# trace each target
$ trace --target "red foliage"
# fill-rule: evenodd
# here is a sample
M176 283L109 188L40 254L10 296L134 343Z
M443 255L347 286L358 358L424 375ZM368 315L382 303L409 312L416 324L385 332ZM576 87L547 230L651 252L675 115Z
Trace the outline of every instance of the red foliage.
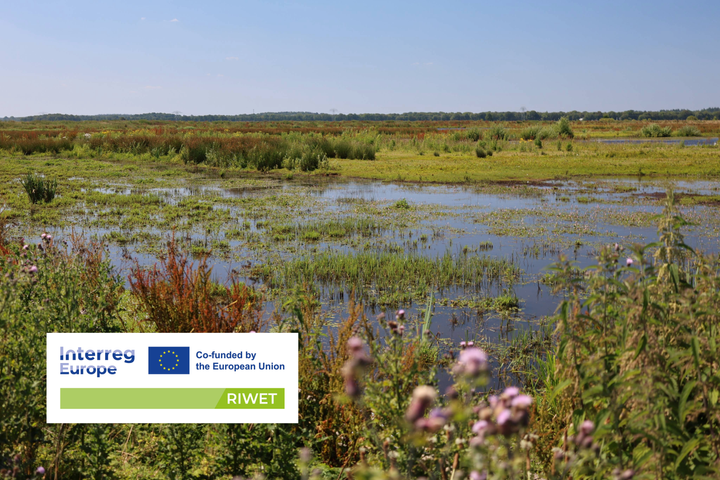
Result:
M138 298L148 314L147 321L154 324L158 332L166 333L171 332L220 333L260 331L264 325L260 311L262 304L262 296L253 289L233 279L230 286L215 284L211 279L211 270L203 257L196 270L186 256L179 252L174 239L168 243L168 254L159 267L155 264L151 270L142 269L136 260L129 276L132 293Z

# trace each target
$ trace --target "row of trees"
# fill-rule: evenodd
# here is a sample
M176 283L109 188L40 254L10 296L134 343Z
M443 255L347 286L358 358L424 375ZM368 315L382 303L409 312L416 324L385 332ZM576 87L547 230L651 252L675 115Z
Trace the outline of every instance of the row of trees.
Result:
M648 111L629 110L621 112L600 112L575 111L567 112L539 112L532 110L525 112L411 112L399 114L378 114L374 113L358 114L336 114L305 112L273 112L253 114L227 115L185 115L170 113L152 113L128 115L117 114L99 115L82 115L48 114L24 117L4 117L4 121L103 121L110 120L203 121L241 121L245 122L264 121L439 121L556 121L563 117L573 121L584 120L588 121L605 119L622 120L686 120L690 119L711 120L720 118L720 108L709 108L701 110L676 109L672 110Z

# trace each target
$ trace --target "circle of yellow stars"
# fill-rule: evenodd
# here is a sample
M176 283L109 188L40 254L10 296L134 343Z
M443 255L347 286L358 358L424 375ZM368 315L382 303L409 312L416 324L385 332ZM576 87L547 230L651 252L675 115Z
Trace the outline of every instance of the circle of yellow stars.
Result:
M176 355L174 351L168 350L169 351L165 351L160 355L159 359L160 365L163 369L164 370L171 371L175 369L175 368L179 366L179 358L177 354ZM167 367L163 366L162 362L163 358L163 355L167 355L165 354L170 354L171 359L173 354L174 355L175 365L171 367Z

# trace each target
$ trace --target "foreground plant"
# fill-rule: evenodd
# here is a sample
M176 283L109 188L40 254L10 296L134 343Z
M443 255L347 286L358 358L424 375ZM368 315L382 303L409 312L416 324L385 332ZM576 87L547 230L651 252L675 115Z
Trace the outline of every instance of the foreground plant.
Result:
M638 478L715 478L720 472L720 383L719 366L720 278L717 259L700 257L684 243L680 228L687 224L674 208L674 197L670 192L659 230L660 241L651 245L633 247L630 259L619 247L609 247L601 252L599 265L593 268L583 296L578 278L571 275L571 265L566 262L557 267L558 276L565 278L564 286L575 291L561 306L556 375L563 388L554 418L563 419L567 427L566 437L556 457L555 473L566 479L564 462L569 456L570 436L587 435L587 420L594 424L599 456L595 462L585 462L584 471L595 478L627 478L631 471ZM551 421L540 416L541 424Z

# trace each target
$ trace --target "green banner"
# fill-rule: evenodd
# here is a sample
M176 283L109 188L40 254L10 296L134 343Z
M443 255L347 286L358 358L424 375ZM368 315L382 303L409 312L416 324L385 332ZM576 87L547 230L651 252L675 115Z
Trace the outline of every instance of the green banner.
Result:
M60 388L60 409L285 409L284 388L123 388Z

